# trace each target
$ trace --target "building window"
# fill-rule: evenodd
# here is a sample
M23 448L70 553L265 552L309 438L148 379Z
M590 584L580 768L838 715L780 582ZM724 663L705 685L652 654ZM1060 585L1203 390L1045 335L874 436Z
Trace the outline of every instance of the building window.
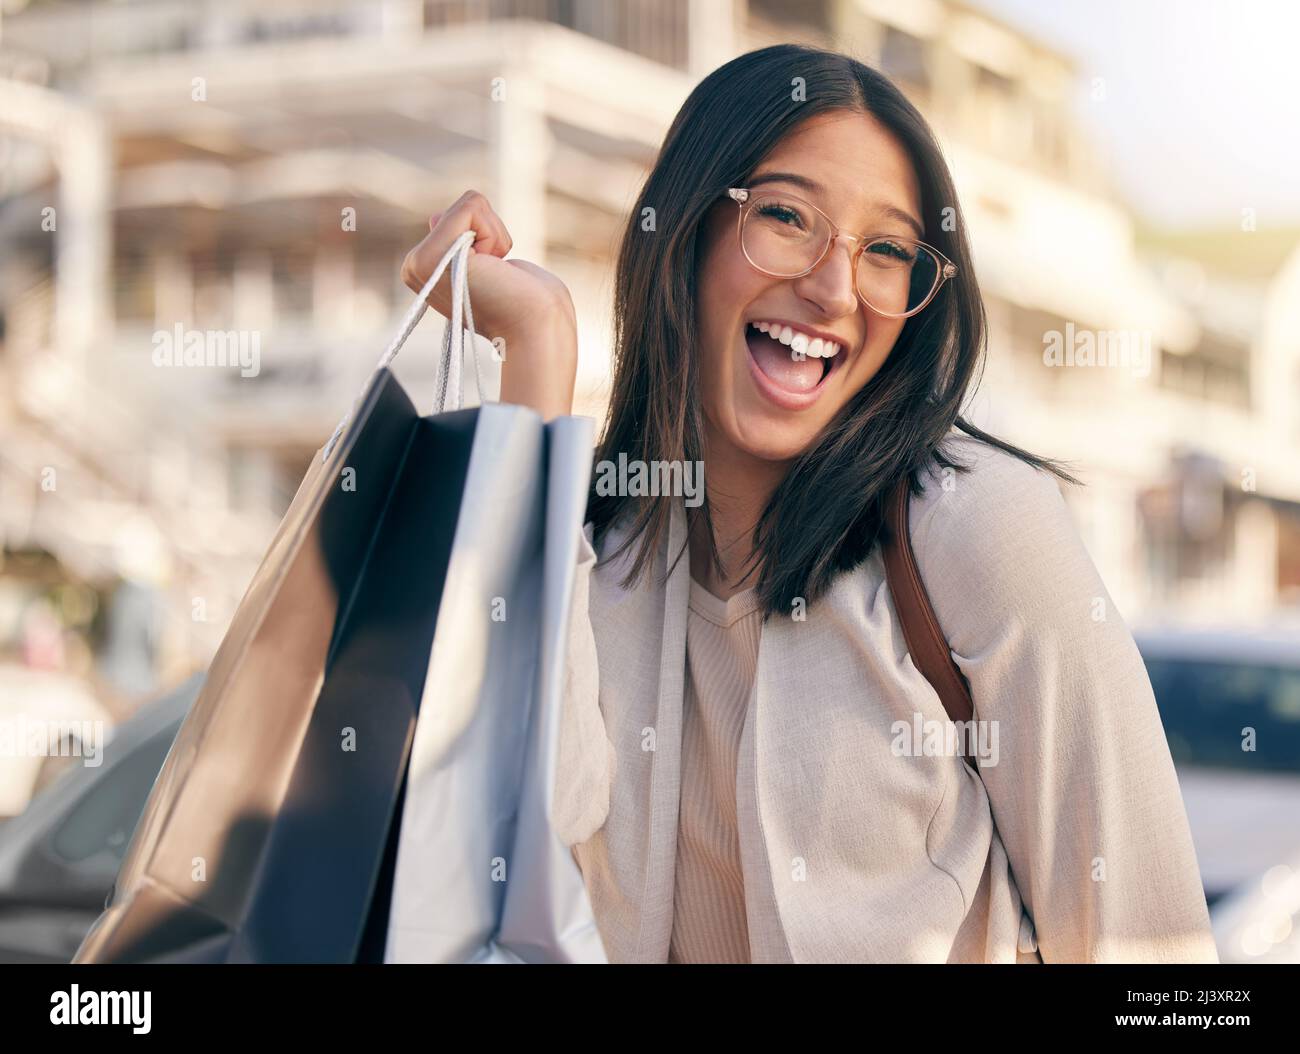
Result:
M1015 95L1015 83L1011 79L984 66L976 66L976 76L978 88L982 91L994 93L1009 98Z
M1300 504L1277 505L1278 553L1278 565L1277 580L1279 599L1281 603L1300 606Z
M924 43L921 39L891 26L886 26L881 46L880 61L882 69L891 76L923 88L929 88L929 76Z
M1246 409L1250 404L1249 348L1243 343L1206 333L1200 344L1186 355L1163 350L1161 354L1161 387L1197 398Z
M750 0L749 7L750 14L778 24L792 24L811 28L823 32L831 32L832 26L828 0Z

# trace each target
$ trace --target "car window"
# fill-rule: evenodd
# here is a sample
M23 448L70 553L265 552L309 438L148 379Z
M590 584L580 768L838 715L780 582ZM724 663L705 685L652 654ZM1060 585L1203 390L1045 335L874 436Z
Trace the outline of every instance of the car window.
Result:
M59 856L70 863L77 863L107 851L120 861L143 811L144 806L179 726L172 725L143 742L102 775L69 812L53 837L52 847Z
M1273 666L1190 659L1147 658L1147 666L1172 754L1176 763L1227 769L1300 773L1300 670ZM1254 729L1254 750L1242 749L1246 738L1243 729Z

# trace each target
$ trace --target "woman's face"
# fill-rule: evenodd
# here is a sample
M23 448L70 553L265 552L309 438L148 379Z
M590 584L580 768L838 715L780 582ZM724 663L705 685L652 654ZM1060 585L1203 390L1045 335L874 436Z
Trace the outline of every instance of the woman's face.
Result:
M724 197L705 216L697 298L700 333L700 383L710 451L717 455L719 442L763 461L784 461L797 457L882 366L906 321L879 316L866 307L855 293L850 255L858 243L840 237L814 271L798 279L776 278L757 271L745 258L737 234L737 203ZM811 117L775 146L750 177L748 187L793 194L821 208L842 231L859 235L889 234L923 238L918 185L910 159L891 133L875 118L864 113L834 112ZM832 339L840 346L824 379L822 359L808 356L801 363L788 347L778 346L752 324L779 322L812 338ZM915 220L915 229L902 216Z

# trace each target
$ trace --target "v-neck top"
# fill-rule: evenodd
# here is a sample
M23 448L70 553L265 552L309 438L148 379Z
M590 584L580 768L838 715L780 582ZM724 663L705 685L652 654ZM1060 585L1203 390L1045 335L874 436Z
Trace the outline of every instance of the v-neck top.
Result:
M762 619L756 588L749 588L726 599L718 598L692 577L689 586L685 686L683 706L681 789L672 921L669 963L747 963L751 962L738 830L737 762L756 671Z

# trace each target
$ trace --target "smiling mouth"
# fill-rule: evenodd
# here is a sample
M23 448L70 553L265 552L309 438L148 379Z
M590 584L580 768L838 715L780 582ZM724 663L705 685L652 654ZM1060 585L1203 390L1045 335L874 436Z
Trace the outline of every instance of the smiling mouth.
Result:
M828 349L822 340L810 341L806 335L798 334L787 327L757 321L746 323L744 336L753 364L770 387L765 393L787 408L801 408L815 400L832 373L839 369L846 356L842 346L834 345Z

